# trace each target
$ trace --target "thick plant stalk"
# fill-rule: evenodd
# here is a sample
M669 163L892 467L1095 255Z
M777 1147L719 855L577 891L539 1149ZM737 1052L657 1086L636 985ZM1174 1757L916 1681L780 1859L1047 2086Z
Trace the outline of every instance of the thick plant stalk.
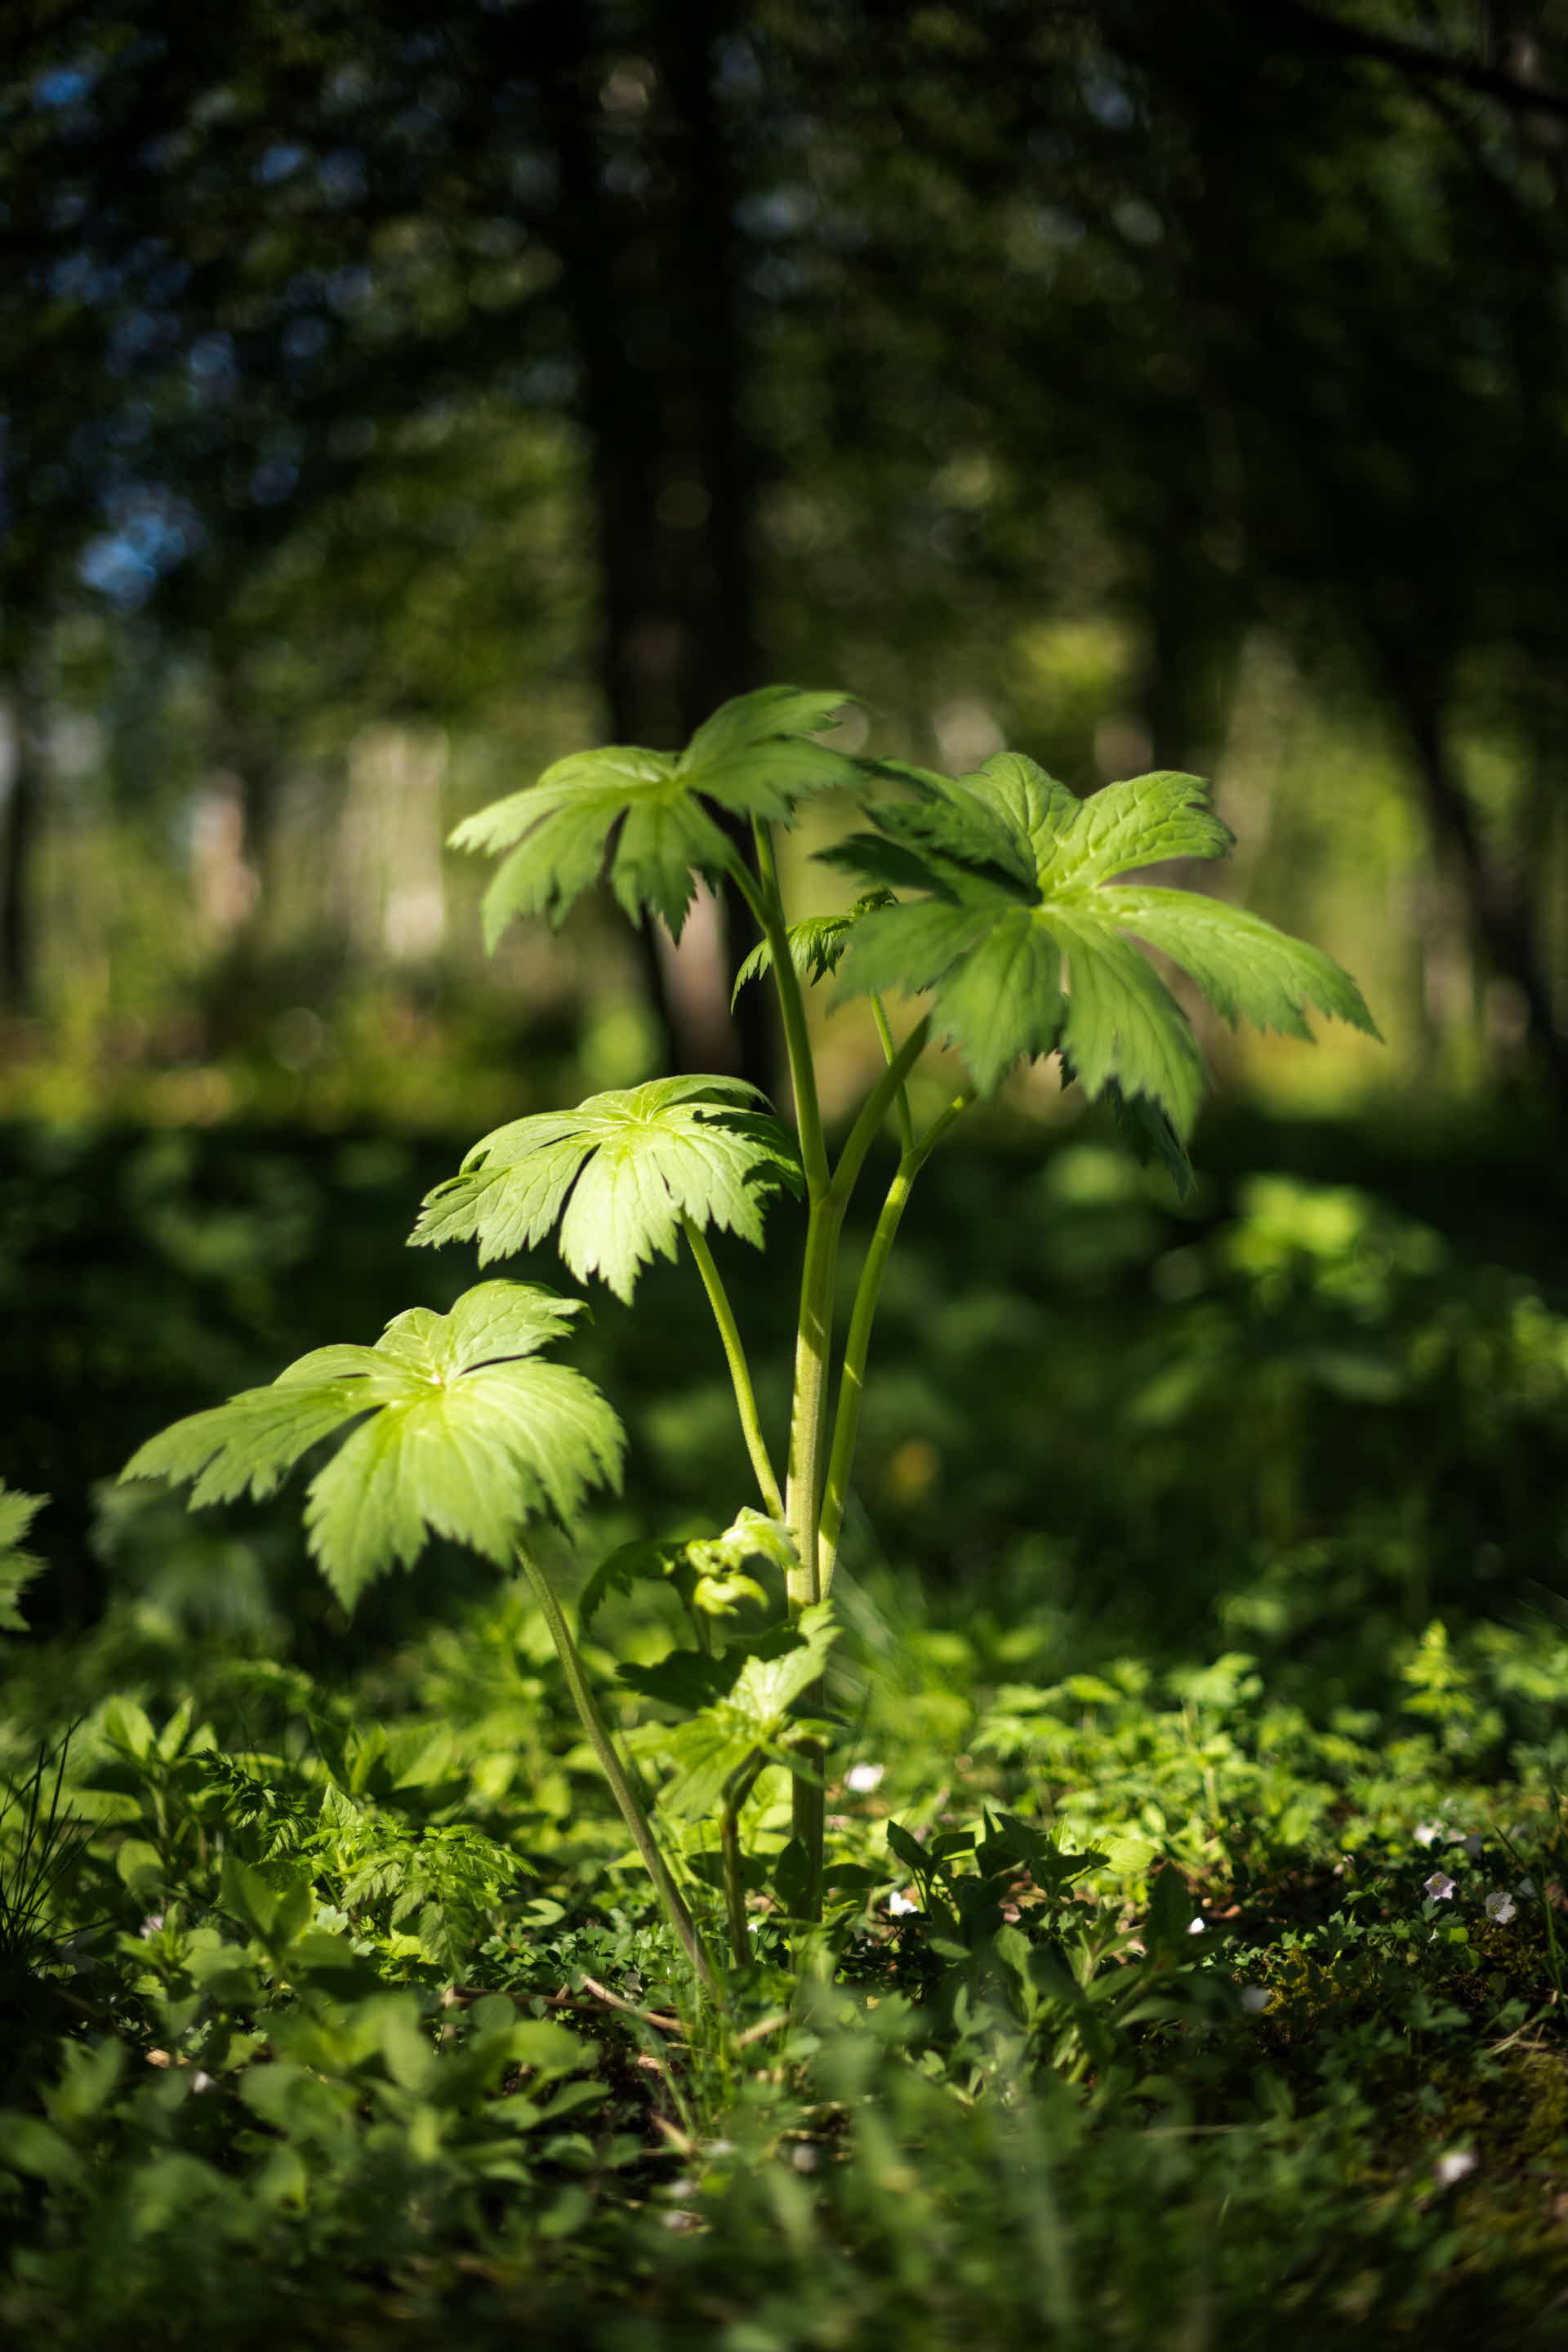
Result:
M791 1586L791 1605L796 1609L822 1598L818 1532L827 1424L828 1383L837 1252L845 1214L863 1160L929 1036L929 1024L922 1020L898 1050L854 1122L826 1197L813 1202L809 1214L797 1332L786 1517L800 1559L800 1570Z
M788 1580L792 1615L822 1597L819 1521L827 1429L828 1378L837 1252L844 1218L860 1167L888 1112L900 1096L906 1076L929 1040L929 1023L922 1020L897 1051L855 1120L826 1195L812 1202L808 1223L797 1333L786 1516L800 1563ZM814 1745L801 1751L813 1777L795 1775L792 1800L793 1826L808 1856L805 1916L816 1917L820 1895L825 1810L821 1749ZM806 1695L806 1704L821 1706L820 1688Z
M765 1509L774 1519L784 1519L785 1507L763 1437L748 1363L735 1318L722 1280L703 1233L689 1217L684 1217L682 1225L705 1286L726 1354L744 1438Z
M817 1574L817 1512L826 1417L835 1279L842 1212L835 1201L816 1202L809 1211L797 1327L794 1394L785 1514L799 1560L788 1581L792 1614L820 1597Z
M563 1610L542 1567L521 1543L517 1548L518 1560L545 1618L581 1721L638 1853L649 1874L671 1927L704 1989L721 2004L723 1992L700 1934L657 1844L646 1811L616 1751L584 1671L580 1656Z
M797 1334L786 1516L797 1559L787 1578L791 1619L819 1598L817 1512L826 1428L835 1277L843 1208L831 1195L813 1202L809 1213ZM796 1772L792 1778L792 1828L805 1851L808 1870L802 1911L808 1919L818 1916L825 1831L825 1793L821 1782L822 1751L815 1743L802 1749L802 1759L814 1777ZM807 1705L821 1712L820 1685L805 1696Z

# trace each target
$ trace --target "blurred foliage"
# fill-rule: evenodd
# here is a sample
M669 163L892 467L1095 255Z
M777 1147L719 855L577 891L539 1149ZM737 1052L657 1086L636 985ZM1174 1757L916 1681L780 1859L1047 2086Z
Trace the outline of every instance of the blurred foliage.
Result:
M885 746L957 766L1020 741L1083 790L1156 760L1215 771L1255 864L1237 887L1364 977L1404 1086L1471 1091L1560 1059L1564 967L1562 751L1562 27L1556 7L1236 5L965 8L600 0L580 9L344 10L333 0L251 0L198 36L155 0L98 0L21 22L0 61L0 196L5 207L0 689L12 737L0 856L9 1000L5 1098L23 1112L158 1091L165 1066L202 1071L209 1110L382 1108L383 1074L311 1073L357 1057L354 1008L367 997L454 1038L488 1012L461 877L439 861L447 825L600 725L623 739L666 742L764 670L839 681L870 695ZM578 1028L618 1021L662 964L624 965L589 920L559 961L510 950L502 982ZM1370 1081L1352 1051L1294 1080L1343 1101ZM632 1012L620 1076L644 1075L658 1024Z
M1442 1154L1417 1137L1210 1125L1202 1158L1228 1171L1183 1207L1084 1124L1045 1154L1023 1127L931 1170L883 1330L859 1512L842 1573L826 1942L798 2002L781 2006L766 1895L752 1895L758 1961L729 2032L699 2009L573 1716L547 1631L523 1588L458 1551L373 1590L352 1629L308 1568L292 1509L238 1506L190 1517L168 1497L106 1483L133 1439L336 1328L369 1329L407 1297L444 1306L467 1275L402 1245L409 1192L450 1155L405 1138L10 1135L4 1248L14 1326L0 1467L56 1489L26 1539L49 1562L0 1648L0 1990L10 2068L0 2129L0 2311L12 2332L74 2346L368 2340L685 2344L699 2328L742 2352L908 2341L1145 2347L1208 2328L1237 2344L1551 2344L1568 2268L1568 2053L1563 2045L1568 1535L1554 1473L1568 1417L1568 1277L1556 1176L1492 1129ZM607 1509L584 1532L581 1568L651 1527L689 1532L745 1475L698 1285L655 1265L645 1315L601 1302L587 1360L628 1412L638 1513ZM637 1580L606 1591L587 1642L595 1669L666 1649L668 1595ZM791 1270L763 1258L755 1336L764 1413L783 1408ZM752 1796L749 1846L772 1857L789 1836L788 1783L769 1771ZM698 1900L713 1832L685 1831Z

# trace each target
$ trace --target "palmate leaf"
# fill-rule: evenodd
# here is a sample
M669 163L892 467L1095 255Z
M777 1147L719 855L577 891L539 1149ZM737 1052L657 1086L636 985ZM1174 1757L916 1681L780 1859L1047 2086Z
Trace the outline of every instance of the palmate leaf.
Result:
M871 880L921 889L925 896L868 913L849 935L839 967L841 995L900 990L931 997L937 1029L959 1048L981 1093L991 1093L1017 1061L1061 1049L1089 1095L1111 1095L1150 1126L1144 1141L1171 1165L1180 1165L1203 1089L1203 1064L1188 1019L1136 940L1170 955L1225 1017L1310 1038L1309 1006L1377 1034L1356 983L1327 956L1252 916L1195 893L1116 883L1117 875L1173 857L1223 856L1233 844L1200 779L1163 771L1110 786L1083 802L1021 754L1003 753L952 783L910 772L918 799L870 808L875 833L855 835L826 857Z
M445 1316L419 1307L395 1318L375 1346L325 1347L298 1360L272 1383L179 1422L141 1447L121 1476L193 1482L193 1507L250 1494L262 1498L322 1439L358 1424L308 1488L307 1520L310 1547L338 1598L350 1607L366 1584L395 1565L411 1566L432 1532L448 1536L505 1566L522 1524L543 1511L568 1519L594 1484L618 1484L625 1436L617 1418L592 1382L569 1367L535 1360L537 1351L562 1335L584 1307L540 1286L495 1280L468 1290Z
M797 800L829 787L859 781L853 760L812 740L841 714L848 698L841 694L773 685L724 703L679 755L631 747L610 747L570 755L545 771L537 782L483 809L456 828L452 845L482 852L508 851L483 901L484 935L492 949L510 918L545 912L556 924L604 869L624 910L634 919L647 907L679 937L700 874L714 879L735 863L736 853L712 812L787 823Z
M579 1280L595 1275L628 1301L639 1273L657 1252L673 1259L683 1219L732 1232L760 1246L763 1204L770 1190L802 1185L797 1145L780 1121L750 1107L766 1099L741 1080L687 1076L593 1097L573 1111L541 1114L512 1122L476 1144L459 1172L427 1195L411 1239L416 1244L477 1239L482 1264L533 1246L560 1221L560 1254Z

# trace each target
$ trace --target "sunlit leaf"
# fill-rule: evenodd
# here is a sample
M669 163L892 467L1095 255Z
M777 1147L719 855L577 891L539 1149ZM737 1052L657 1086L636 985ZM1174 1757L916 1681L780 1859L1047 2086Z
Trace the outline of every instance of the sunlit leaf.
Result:
M840 993L930 994L937 1030L963 1054L979 1092L991 1093L1018 1061L1062 1049L1087 1093L1148 1106L1142 1141L1178 1174L1205 1082L1202 1059L1186 1015L1135 941L1171 956L1225 1018L1310 1038L1309 1007L1377 1034L1357 985L1327 956L1252 916L1194 892L1118 883L1116 876L1173 857L1223 856L1233 843L1201 779L1163 771L1110 786L1083 802L1020 754L1005 753L951 783L910 771L915 800L871 806L875 832L856 834L826 856L878 883L919 889L922 896L868 911L855 926L841 952Z
M485 897L483 925L491 947L512 917L543 913L558 923L579 896L605 873L623 909L634 918L647 908L679 937L699 876L718 879L738 856L714 812L788 824L798 800L832 786L859 782L861 772L851 759L814 740L847 707L843 694L774 686L725 702L678 755L619 745L573 754L548 768L536 783L480 811L456 828L454 846L483 852L507 851Z
M683 1219L730 1231L760 1246L763 1206L771 1190L801 1187L797 1145L781 1122L749 1107L764 1099L752 1088L732 1078L689 1076L593 1097L573 1111L538 1115L511 1123L481 1140L468 1156L461 1171L428 1194L412 1238L418 1244L477 1239L481 1263L515 1254L540 1242L560 1222L560 1254L579 1280L595 1275L628 1300L638 1275L656 1253L674 1258Z
M310 1482L306 1514L311 1549L338 1597L349 1607L367 1582L396 1565L411 1566L432 1532L447 1536L506 1565L522 1524L543 1511L568 1519L594 1484L618 1482L625 1437L617 1418L592 1383L569 1367L535 1360L538 1350L561 1336L583 1307L539 1286L494 1280L468 1291L446 1316L419 1307L395 1318L374 1347L342 1346L312 1351L270 1384L181 1421L141 1447L121 1475L193 1482L193 1505L268 1493L318 1443L355 1424L347 1441Z

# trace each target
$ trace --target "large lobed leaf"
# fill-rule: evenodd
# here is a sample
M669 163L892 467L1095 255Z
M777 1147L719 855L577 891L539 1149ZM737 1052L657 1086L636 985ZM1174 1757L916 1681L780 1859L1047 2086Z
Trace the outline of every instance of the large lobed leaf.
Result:
M481 852L508 851L485 896L483 926L491 948L511 917L545 913L556 923L605 867L616 898L629 917L649 908L679 937L699 875L715 878L734 864L736 854L713 811L787 823L797 800L828 787L859 781L852 760L813 740L847 706L844 695L774 685L724 703L679 755L630 747L607 747L571 755L547 769L535 784L487 807L458 826L453 845Z
M584 1309L541 1286L493 1280L468 1291L445 1316L419 1307L395 1318L375 1346L329 1346L297 1360L272 1383L177 1423L140 1448L121 1475L193 1482L192 1505L267 1494L320 1442L357 1423L342 1446L310 1482L306 1514L311 1549L338 1597L349 1607L368 1582L395 1565L412 1566L431 1531L450 1537L506 1565L522 1524L542 1512L569 1518L594 1484L618 1484L625 1436L617 1418L592 1382L570 1368L534 1360Z
M595 1096L571 1111L536 1115L510 1123L476 1144L458 1174L430 1192L411 1238L417 1244L476 1239L482 1264L533 1246L560 1222L559 1246L566 1265L580 1280L595 1275L628 1301L639 1273L656 1252L674 1258L683 1219L731 1231L760 1245L763 1197L780 1185L798 1190L802 1180L795 1140L777 1120L749 1107L765 1098L742 1081L688 1076Z
M1163 771L1111 785L1084 802L1022 755L1004 752L954 782L908 772L918 798L870 808L875 832L858 834L826 856L875 883L921 890L923 896L866 913L855 925L841 953L840 992L930 994L938 1028L963 1053L979 1092L991 1093L1017 1061L1061 1049L1087 1092L1149 1105L1165 1157L1164 1125L1178 1150L1195 1118L1205 1073L1188 1018L1135 941L1159 949L1182 966L1224 1017L1310 1038L1309 1006L1378 1034L1355 982L1327 956L1252 916L1193 892L1116 883L1116 876L1173 857L1218 857L1233 845L1201 779Z

